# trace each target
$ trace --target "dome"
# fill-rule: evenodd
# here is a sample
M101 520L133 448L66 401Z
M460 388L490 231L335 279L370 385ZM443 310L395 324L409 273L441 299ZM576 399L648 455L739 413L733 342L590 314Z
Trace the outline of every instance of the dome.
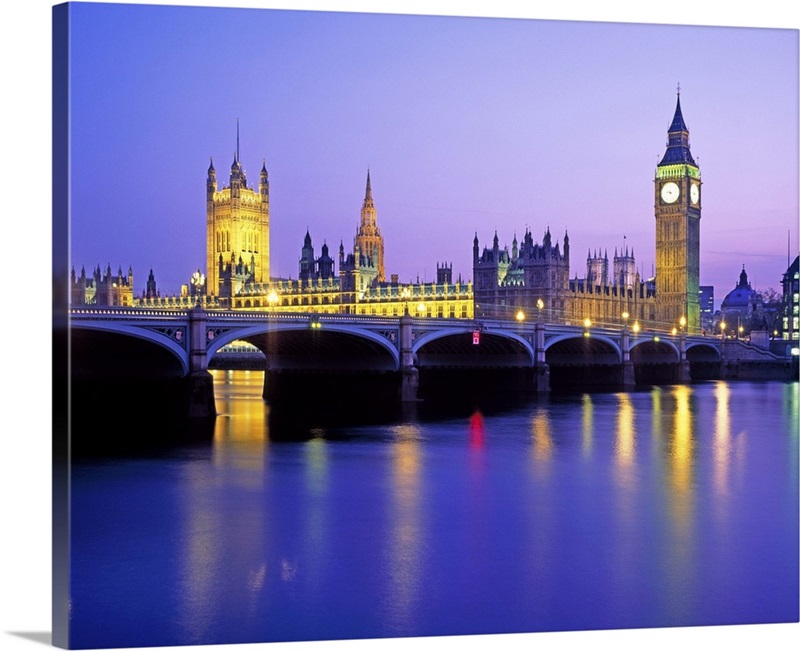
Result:
M747 275L743 267L738 283L733 290L728 293L720 306L723 312L734 310L735 311L747 311L752 303L756 293L752 288L748 280Z

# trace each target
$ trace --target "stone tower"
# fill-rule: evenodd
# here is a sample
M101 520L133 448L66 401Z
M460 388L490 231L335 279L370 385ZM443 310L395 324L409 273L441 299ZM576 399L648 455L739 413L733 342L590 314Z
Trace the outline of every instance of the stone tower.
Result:
M248 187L246 175L239 158L239 137L237 124L237 142L228 185L218 190L216 172L212 160L208 169L207 182L207 250L206 273L208 294L219 295L219 262L236 264L241 261L248 265L256 283L268 282L270 278L269 263L269 184L265 161L262 165L258 189Z
M668 329L679 326L681 317L686 317L688 332L696 332L700 329L699 274L700 223L701 212L700 171L691 154L689 144L689 132L682 115L679 88L677 103L673 119L668 131L667 149L656 169L655 180L656 260L655 274L657 311L656 316L659 326Z
M377 270L377 282L385 282L384 247L384 242L380 230L377 224L377 215L373 200L369 169L367 175L365 198L361 212L361 220L354 243L354 253L363 255L372 260Z

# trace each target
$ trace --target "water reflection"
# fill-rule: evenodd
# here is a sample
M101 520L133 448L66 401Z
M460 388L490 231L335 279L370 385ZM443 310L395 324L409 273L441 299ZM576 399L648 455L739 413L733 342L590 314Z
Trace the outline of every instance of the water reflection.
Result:
M626 393L618 394L616 439L615 448L617 463L618 468L623 470L631 467L635 460L634 412L634 409L630 395ZM623 471L619 477L628 476Z
M718 497L723 498L727 496L729 489L729 477L731 457L730 394L730 388L726 382L717 382L714 391L716 402L714 433L714 485Z
M666 564L667 598L667 607L676 621L690 621L695 605L691 599L697 574L695 546L698 542L694 537L694 502L693 465L694 461L693 418L690 400L693 391L689 386L679 385L672 388L671 397L674 401L673 411L673 422L667 462L668 472L667 496L670 519L670 534L667 541L668 548Z
M218 415L215 422L213 441L213 454L215 463L253 470L262 470L264 466L264 456L269 441L268 426L269 408L264 401L262 395L264 372L244 370L212 370Z
M315 437L301 444L305 490L304 498L298 500L298 506L304 507L303 534L298 542L305 552L301 555L305 560L303 567L304 580L312 591L319 587L324 573L324 569L327 562L330 504L328 499L330 487L329 477L330 455L330 442L323 437L324 431L315 431ZM281 560L280 579L285 583L293 581L297 571L295 560L284 557Z
M553 453L553 442L549 412L543 408L538 408L534 413L532 425L533 449L534 460L539 464L546 464L550 459Z
M144 624L172 643L281 641L311 636L427 635L456 633L790 621L797 616L798 385L717 383L539 400L527 409L442 420L312 431L285 443L271 442L259 376L216 371L220 413L212 446L198 452L196 446L159 457L88 464L75 475L73 520L76 647L124 647Z
M585 457L589 457L592 453L594 407L591 395L585 392L582 397L582 449Z
M420 497L423 492L420 480L422 459L420 445L421 430L417 424L403 424L393 428L394 439L391 450L392 470L391 493L392 497L391 530L388 553L390 586L387 592L387 625L393 634L407 634L414 629L415 618L418 614L419 594L421 586L422 538L420 515Z

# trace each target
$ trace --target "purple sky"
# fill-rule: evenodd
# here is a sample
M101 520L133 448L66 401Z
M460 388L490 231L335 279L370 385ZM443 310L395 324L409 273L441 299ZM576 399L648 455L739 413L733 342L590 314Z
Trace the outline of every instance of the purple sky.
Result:
M548 226L559 242L568 229L571 242L571 275L584 276L587 250L609 250L628 242L644 275L650 275L654 262L653 178L674 110L678 82L692 149L704 179L701 230L701 284L714 284L718 300L735 285L743 263L755 288L777 287L786 265L788 232L794 257L797 246L798 185L798 31L760 29L269 10L79 4L73 10L72 72L72 256L75 267L133 266L137 294L152 267L161 290L174 293L205 260L205 175L212 155L221 185L226 182L236 143L236 121L239 117L241 159L254 185L264 158L270 175L272 275L295 277L305 229L310 230L317 253L322 245L352 247L369 167L385 248L387 274L398 273L402 281L435 278L436 262L452 261L455 276L471 277L472 240L476 230L483 247L497 230L502 246L529 227L538 241Z
M566 132L557 149L546 151L553 168L543 181L532 170L491 188L485 138L461 137L474 145L465 161L452 156L423 167L417 164L431 148L431 134L445 136L429 126L414 158L403 160L398 146L380 149L381 140L354 147L361 135L379 132L382 122L365 110L389 91L372 74L338 101L368 113L360 131L292 150L279 139L299 136L281 132L274 108L257 109L229 78L241 68L251 97L289 74L286 56L269 56L272 42L262 34L245 42L243 64L217 70L239 41L238 32L198 35L202 54L178 74L158 81L160 113L178 101L177 82L203 73L210 92L200 92L181 120L204 115L202 128L179 127L149 139L144 155L132 148L117 158L146 160L123 190L128 204L141 199L129 190L134 183L153 194L185 196L173 215L165 214L162 200L137 210L135 231L121 231L125 203L116 194L123 171L119 161L95 167L98 177L95 193L105 221L120 231L116 237L87 234L74 219L76 264L134 265L139 290L151 263L165 287L178 287L190 270L203 263L203 188L208 155L229 166L237 115L243 119L243 156L250 175L266 156L272 177L274 245L287 247L286 262L275 260L278 273L294 274L306 217L282 215L299 201L337 191L317 214L336 218L329 228L313 224L315 240L353 237L361 203L365 168L370 165L381 226L394 237L404 229L389 223L413 212L390 202L390 192L414 206L445 212L461 196L451 185L463 178L470 183L463 227L438 238L441 246L452 247L456 272L468 273L471 232L478 227L485 242L497 227L505 241L528 222L536 233L547 220L560 239L562 225L568 226L577 253L594 246L613 246L623 231L617 220L641 226L641 244L631 228L627 234L642 264L652 264L653 241L652 180L656 157L663 152L677 81L683 86L682 103L704 178L702 280L727 287L735 282L742 258L753 272L760 252L766 264L758 272L758 285L777 284L785 262L786 230L792 228L792 248L797 251L797 53L791 32L768 45L775 61L764 61L768 50L754 45L750 29L693 29L690 45L675 43L663 33L681 34L679 29L645 28L663 35L636 47L612 44L582 57L590 63L620 53L613 63L576 77L587 90L555 91L541 79L547 68L523 75L497 74L496 80L513 89L521 78L536 96L508 117L527 117L521 125L496 115L492 125L513 129L502 143L526 145ZM6 530L21 534L2 537L3 582L0 628L5 631L49 631L52 624L48 595L51 578L51 414L49 409L51 306L46 284L50 271L51 170L50 95L50 26L52 0L28 0L0 4L5 87L2 170L9 293L1 308L24 338L7 338L3 359L13 381L5 389L8 421L21 435L6 437L1 469ZM757 3L697 2L679 5L618 0L566 0L528 5L515 0L297 0L287 1L241 0L238 5L435 13L637 22L663 22L791 28L796 39L799 14L787 0L761 0ZM580 650L592 645L624 651L687 648L796 648L800 625L777 625L704 627L485 637L496 649ZM388 269L413 275L412 254L420 253L421 266L432 269L442 253L428 250L423 236L437 221L415 221L404 249L394 240L387 247ZM568 189L554 209L543 210L511 198L546 182ZM568 203L583 194L586 173L576 168L593 164L614 187L578 209ZM350 50L357 72L370 70L381 49L358 34L353 41L335 41ZM596 143L574 144L580 126L594 123L617 157L626 157L624 171L616 160L603 160ZM131 131L147 116L153 134L160 132L158 112L124 109L111 135ZM130 65L110 70L95 104L112 107L121 91L112 84ZM431 638L413 641L417 649L463 649L463 638ZM186 244L183 262L158 251L166 231ZM468 105L491 106L501 100L483 91L484 80L470 84ZM748 41L746 46L708 49L707 37L723 32ZM36 641L25 634L4 634L4 649L27 651ZM579 39L564 43L565 54L546 58L551 67L578 59ZM438 92L426 107L393 113L411 120L448 103ZM436 165L437 196L419 198L420 180ZM533 110L540 100L564 98L557 110L540 114ZM468 175L454 168L475 159L482 167ZM329 647L334 643L292 643L293 650ZM227 4L221 0L173 0L173 4ZM603 116L611 102L631 111ZM328 52L316 62L339 71ZM126 81L158 78L152 68ZM98 130L108 155L115 139ZM347 180L327 185L328 178L345 170ZM605 232L597 232L601 214L611 215ZM565 126L557 122L570 115L583 117ZM738 189L746 194L738 203L728 197ZM412 130L397 131L395 136L402 144ZM519 49L510 49L505 59L518 61ZM576 148L579 154L561 162L557 158ZM316 164L323 156L331 160L321 173ZM368 648L394 648L388 643L367 643ZM763 147L753 147L751 134L763 139ZM96 211L82 208L87 225ZM170 162L166 180L157 166ZM301 189L284 187L293 176ZM623 202L618 192L636 193ZM241 646L225 645L217 648L238 651ZM293 92L306 92L308 80ZM144 233L147 241L131 241Z

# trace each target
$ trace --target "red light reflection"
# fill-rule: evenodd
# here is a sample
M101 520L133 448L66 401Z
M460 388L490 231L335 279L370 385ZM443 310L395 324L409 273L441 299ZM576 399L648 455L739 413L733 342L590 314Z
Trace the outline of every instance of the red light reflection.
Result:
M477 447L479 448L484 446L485 433L484 426L484 419L482 415L479 411L475 411L470 418L470 443L471 447Z

